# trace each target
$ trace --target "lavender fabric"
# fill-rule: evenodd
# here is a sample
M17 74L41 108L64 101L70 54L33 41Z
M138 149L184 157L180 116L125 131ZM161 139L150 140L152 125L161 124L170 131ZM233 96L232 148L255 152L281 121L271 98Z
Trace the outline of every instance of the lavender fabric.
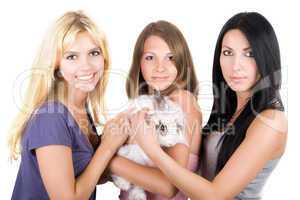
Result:
M73 168L75 176L76 177L80 175L86 167L94 154L94 150L91 144L81 131L78 125L68 110L63 104L56 101L44 103L31 117L26 126L22 139L22 144L21 161L14 188L12 196L12 200L40 200L49 199L49 197L43 183L40 172L35 151L38 148L50 145L63 145L71 148L72 152ZM94 191L88 200L96 200L96 187Z

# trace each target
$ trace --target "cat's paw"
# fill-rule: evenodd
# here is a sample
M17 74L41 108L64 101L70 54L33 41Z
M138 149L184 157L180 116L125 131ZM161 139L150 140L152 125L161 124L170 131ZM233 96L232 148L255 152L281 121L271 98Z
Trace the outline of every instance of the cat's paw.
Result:
M112 178L115 185L122 190L126 191L130 189L131 185L132 184L123 178L115 175L111 175Z
M138 187L134 187L129 191L128 200L147 200L147 197L145 192L142 188Z

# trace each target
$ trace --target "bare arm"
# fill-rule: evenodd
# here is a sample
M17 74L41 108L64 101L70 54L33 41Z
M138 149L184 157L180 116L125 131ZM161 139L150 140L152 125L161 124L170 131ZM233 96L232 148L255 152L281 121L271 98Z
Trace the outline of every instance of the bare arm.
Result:
M122 134L119 133L120 128L114 126L114 130L105 128L102 143L97 149L93 157L81 175L75 179L72 157L72 150L70 147L61 145L49 145L35 149L40 172L43 182L50 198L54 200L79 200L88 199L94 190L98 181L118 147L126 141L128 135L121 130Z
M168 198L173 197L177 192L177 190L165 175L157 168L145 166L136 163L132 161L120 156L115 156L112 160L110 164L110 168L111 172L126 179L127 180L132 183L138 185L146 190L156 194L160 194ZM186 167L187 160L188 154L188 149L185 144L178 144L166 150L171 159L182 167Z
M186 115L186 132L185 130L186 137L190 146L190 153L196 154L196 156L199 152L202 136L201 138L202 122L202 115L201 110L198 104L197 100L193 94L186 90L179 90L170 95L170 99L180 106L183 111Z
M115 174L123 177L130 182L140 186L148 191L153 193L160 194L169 198L173 197L178 191L177 189L163 173L159 169L140 165L120 156L116 156L112 161L110 167L111 171ZM187 148L185 145L179 144L174 147L169 148L165 151L171 158L175 162L181 166L181 167L186 168L190 151L193 153L198 153L201 137L200 131L201 129L201 115L200 110L197 106L197 103L195 97L186 91L181 91L171 96L171 98L174 102L178 104L187 115L186 137L191 148Z
M192 199L222 200L231 199L240 193L245 186L250 183L265 165L268 161L278 157L283 154L286 141L287 123L283 112L272 110L267 110L262 113L254 120L249 128L248 128L245 139L226 164L225 166L215 178L212 182L210 182L200 176L189 171L177 164L157 145L156 148L150 147L154 145L148 142L154 140L149 137L147 138L148 144L138 140L140 144L147 154L172 182L175 185L188 196Z
M51 145L39 148L36 151L37 158L40 171L45 187L51 199L63 200L80 199L88 199L92 193L100 177L104 170L114 153L114 151L108 147L103 145L98 148L94 156L85 170L75 181L72 158L72 151L70 147L59 145Z

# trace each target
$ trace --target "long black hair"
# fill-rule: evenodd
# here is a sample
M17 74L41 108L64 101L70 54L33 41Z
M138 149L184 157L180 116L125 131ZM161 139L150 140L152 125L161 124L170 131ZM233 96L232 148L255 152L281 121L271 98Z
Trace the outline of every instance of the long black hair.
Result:
M244 139L246 131L256 115L266 109L275 109L283 111L284 109L279 92L281 84L281 66L279 46L275 33L271 25L264 16L255 12L243 12L235 15L226 22L221 31L218 38L215 49L212 75L214 100L211 114L208 121L203 130L205 141L205 135L215 131L225 131L221 139L222 141L216 167L216 174L224 167L226 163ZM236 92L230 89L223 76L220 65L220 57L223 38L226 33L234 29L240 30L245 36L250 44L260 77L256 84L252 87L252 96L241 113L237 118L232 125L228 126L230 120L236 110L237 104L237 99Z

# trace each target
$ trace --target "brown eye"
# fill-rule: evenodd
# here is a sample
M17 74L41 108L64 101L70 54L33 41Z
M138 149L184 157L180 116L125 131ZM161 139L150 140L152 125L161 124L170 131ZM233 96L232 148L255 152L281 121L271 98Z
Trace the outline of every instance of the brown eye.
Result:
M91 56L96 56L100 55L100 51L93 51L88 54Z
M146 60L150 61L153 60L154 56L150 55L149 55L145 57L145 61Z
M247 57L254 57L253 53L254 52L250 51L245 54Z
M232 52L228 50L225 50L222 52L224 56L231 56L232 54Z
M78 57L75 55L69 55L65 58L68 60L74 60Z
M173 55L169 55L168 57L168 61L169 60L173 61L174 57Z

